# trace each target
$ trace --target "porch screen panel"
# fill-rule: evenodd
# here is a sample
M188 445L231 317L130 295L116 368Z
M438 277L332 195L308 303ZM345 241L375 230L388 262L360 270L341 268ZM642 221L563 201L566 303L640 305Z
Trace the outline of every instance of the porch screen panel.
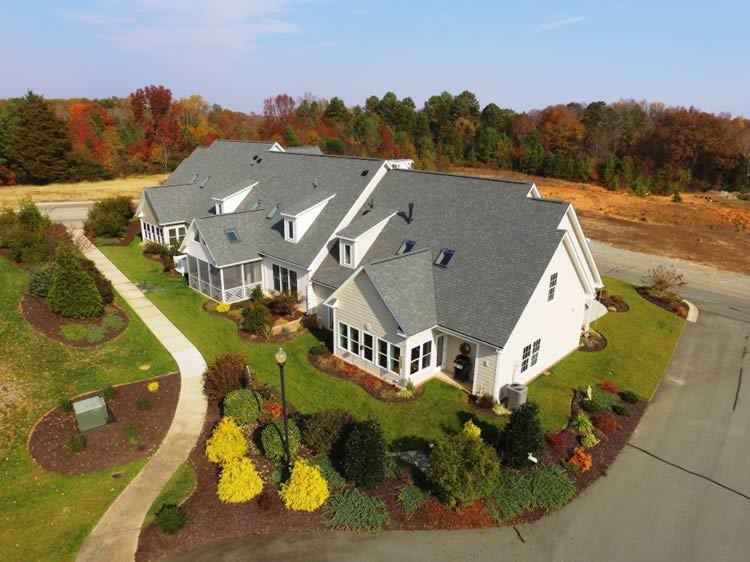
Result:
M189 274L191 277L199 275L198 274L198 264L196 259L192 256L188 255L188 270Z
M251 284L259 283L261 280L261 262L259 261L244 264L246 279L246 284L250 285Z
M224 290L239 287L243 284L242 279L242 265L237 265L235 266L231 266L223 269L224 277Z
M202 260L198 260L200 280L201 280L201 286L200 291L208 296L209 293L209 270L208 263Z
M209 264L210 270L210 283L215 287L221 289L221 279L220 270L212 265Z

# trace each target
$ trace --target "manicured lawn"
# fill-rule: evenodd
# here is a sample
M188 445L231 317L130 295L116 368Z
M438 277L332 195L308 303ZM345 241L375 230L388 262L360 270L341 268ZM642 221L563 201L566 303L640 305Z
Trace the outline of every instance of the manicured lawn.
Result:
M318 341L309 332L284 345L289 357L286 369L286 383L289 400L302 414L323 409L344 407L360 418L376 418L382 423L387 439L393 443L403 440L403 446L411 446L412 437L434 440L447 431L457 431L471 415L484 423L487 432L504 423L502 419L492 416L477 416L477 411L468 406L466 394L437 380L427 384L423 395L413 402L389 403L376 400L355 384L323 373L311 366L307 358L307 351ZM150 298L200 350L209 362L221 352L234 351L246 353L258 379L279 388L278 368L273 357L278 346L273 344L253 344L238 337L235 324L226 319L210 315L202 309L205 298L185 285L182 281L167 279L161 272L161 265L143 257L136 241L128 247L104 247L100 248L114 264L134 282L143 282L161 289L148 294Z
M162 491L150 508L144 519L143 526L145 527L153 521L156 514L163 506L171 504L178 505L191 495L197 484L197 475L194 469L190 463L186 462L180 466L167 483Z
M0 550L0 560L26 561L53 560L72 560L84 539L111 502L143 466L144 460L86 476L63 476L43 471L26 452L26 439L35 422L63 398L121 383L129 382L177 370L174 361L120 297L116 302L130 314L131 323L125 332L112 341L93 349L71 349L38 333L26 323L19 310L19 301L26 287L27 277L4 258L0 258L0 407ZM145 364L151 365L147 371L138 368Z
M647 399L651 399L665 370L669 363L684 326L683 320L648 302L639 296L632 285L610 278L605 278L605 284L610 292L621 295L631 307L628 313L609 313L593 324L594 328L605 336L609 344L603 351L594 353L576 352L551 369L551 376L541 376L529 386L529 399L540 405L542 423L546 432L555 432L566 425L569 415L569 407L573 389L607 380L614 381L622 390L630 390Z

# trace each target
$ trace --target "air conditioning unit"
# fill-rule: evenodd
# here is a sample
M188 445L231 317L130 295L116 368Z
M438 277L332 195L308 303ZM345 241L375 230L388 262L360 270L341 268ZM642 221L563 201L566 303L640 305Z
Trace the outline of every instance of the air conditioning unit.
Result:
M527 385L519 383L514 383L507 386L505 390L505 394L508 400L508 409L514 410L526 403L527 399L528 391Z

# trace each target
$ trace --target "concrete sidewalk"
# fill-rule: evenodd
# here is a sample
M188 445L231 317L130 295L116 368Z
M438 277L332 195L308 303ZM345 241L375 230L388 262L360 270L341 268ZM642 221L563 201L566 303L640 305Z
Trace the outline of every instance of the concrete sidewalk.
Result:
M179 399L172 423L162 444L140 473L116 499L96 525L79 552L77 560L83 562L106 560L110 562L132 562L136 551L142 522L148 510L169 479L185 460L194 446L201 431L207 407L202 390L201 377L207 366L201 354L190 342L97 248L89 246L84 253L112 283L115 288L176 360L181 376L181 386Z

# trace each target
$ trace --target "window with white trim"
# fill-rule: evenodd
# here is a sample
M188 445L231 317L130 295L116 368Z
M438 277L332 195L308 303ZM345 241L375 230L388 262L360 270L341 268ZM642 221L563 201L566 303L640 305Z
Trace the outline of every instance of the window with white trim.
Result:
M297 273L293 270L274 264L272 265L273 276L273 287L276 292L289 292L296 293L298 289L297 280Z
M372 335L363 331L362 357L369 362L374 362L374 339Z
M342 242L341 245L342 254L341 259L343 265L352 266L353 264L353 247L351 243L346 242Z
M523 348L521 366L521 373L525 372L528 368L537 364L539 356L541 344L541 339L536 339L533 343L528 345Z
M414 374L421 369L428 368L431 364L432 341L428 341L414 347L410 350L410 374Z
M419 371L420 355L420 346L416 346L411 349L410 356L410 374L414 374Z
M548 296L548 302L553 300L555 296L556 289L558 277L558 273L553 273L550 277L549 283Z
M360 332L357 328L349 327L349 348L350 352L358 356L360 352Z
M285 221L286 227L286 231L287 237L286 235L287 240L292 241L294 240L294 221L292 220L287 220Z
M401 349L397 345L391 344L381 339L377 339L378 353L377 362L378 366L395 374L400 374L401 365L400 367Z
M422 370L430 366L431 362L432 341L426 341L422 346Z
M383 340L378 339L378 365L382 368L388 370L388 350L389 344Z

